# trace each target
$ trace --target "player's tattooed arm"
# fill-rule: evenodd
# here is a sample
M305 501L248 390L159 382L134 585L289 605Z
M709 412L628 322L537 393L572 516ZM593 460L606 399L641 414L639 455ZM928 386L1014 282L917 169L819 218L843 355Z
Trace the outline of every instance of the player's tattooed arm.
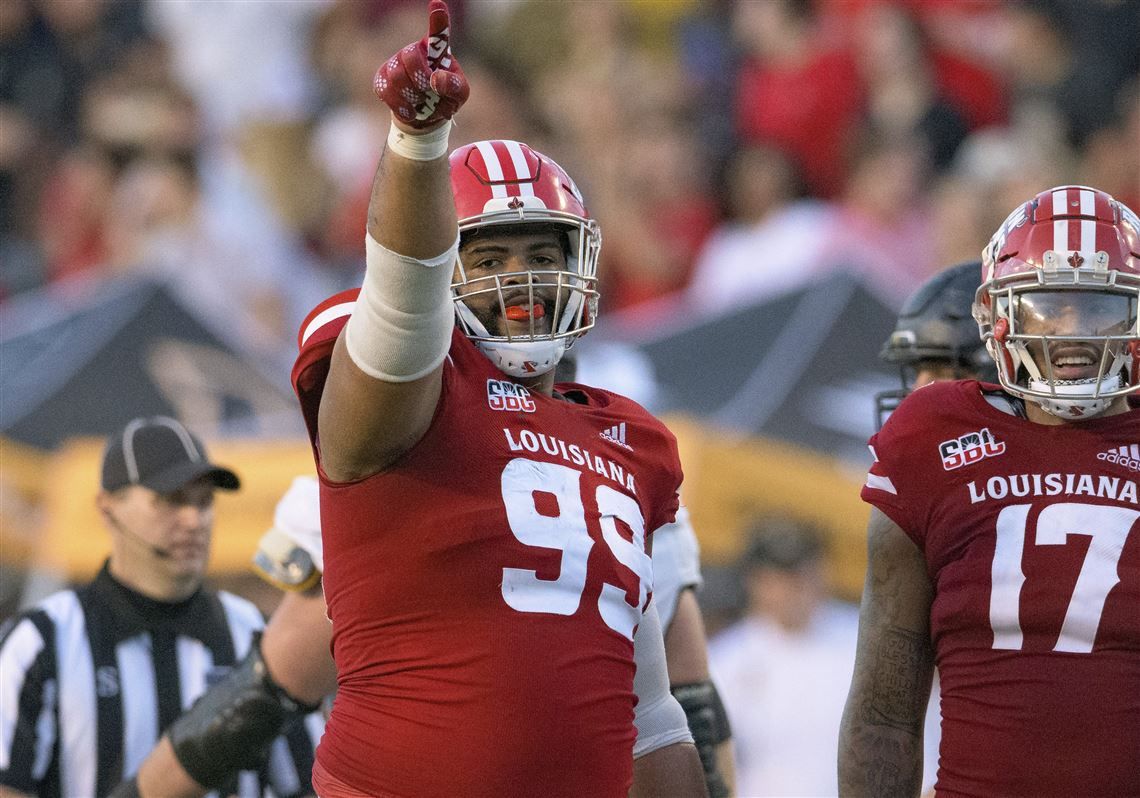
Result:
M863 594L855 669L841 727L839 746L839 786L842 797L917 796L921 789L923 723L933 677L933 655L929 632L929 615L933 592L921 552L898 526L877 509L873 509L868 528L868 570Z

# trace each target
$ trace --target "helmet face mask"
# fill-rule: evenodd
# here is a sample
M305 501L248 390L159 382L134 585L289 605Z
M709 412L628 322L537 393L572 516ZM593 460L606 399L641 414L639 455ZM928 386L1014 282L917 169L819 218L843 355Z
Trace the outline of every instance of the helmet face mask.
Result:
M593 326L597 313L597 263L602 239L596 222L591 218L573 181L556 163L521 143L510 141L478 142L458 149L451 155L451 177L460 221L461 253L475 241L510 249L510 240L527 240L541 247L543 238L550 238L542 262L525 270L482 269L460 257L451 289L460 328L501 370L513 377L536 377L553 369L567 349Z
M1140 224L1132 211L1098 190L1069 185L1044 192L1012 213L984 251L984 282L977 292L974 312L987 347L997 366L1002 388L1063 419L1091 418L1105 411L1117 400L1140 389L1140 324L1136 315L1140 299Z

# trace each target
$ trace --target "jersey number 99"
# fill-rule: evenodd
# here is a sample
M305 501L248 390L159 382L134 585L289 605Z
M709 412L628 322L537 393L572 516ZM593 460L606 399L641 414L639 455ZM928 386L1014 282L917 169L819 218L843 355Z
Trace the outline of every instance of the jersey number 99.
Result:
M501 476L502 495L511 532L522 543L528 546L561 550L561 563L557 579L541 579L534 570L507 567L503 569L502 595L507 604L517 611L571 615L577 612L586 583L588 558L595 542L589 533L581 490L581 472L567 466L516 458L507 464ZM598 601L598 610L607 626L631 640L646 601L647 587L652 575L650 557L645 551L645 523L637 501L605 485L599 485L594 495L600 515L601 535L611 555L635 574L638 580L638 605L632 606L626 599L626 589L604 582ZM557 507L557 514L540 513L535 493L553 494ZM632 539L626 539L616 527L619 519L632 531Z

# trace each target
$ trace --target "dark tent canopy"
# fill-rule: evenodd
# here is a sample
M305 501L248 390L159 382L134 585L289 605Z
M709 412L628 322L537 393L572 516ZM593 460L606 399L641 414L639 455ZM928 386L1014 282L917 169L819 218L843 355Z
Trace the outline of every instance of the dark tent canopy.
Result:
M53 448L66 438L82 435L106 436L134 416L162 414L177 417L203 435L303 435L299 410L288 384L288 364L266 363L248 355L184 303L166 286L154 281L130 279L109 283L81 296L55 291L10 302L0 312L0 435L41 448Z
M657 412L685 412L727 431L781 439L823 452L860 461L866 460L866 440L873 430L873 394L899 385L898 373L878 359L879 349L895 325L895 312L850 275L838 274L800 289L714 317L685 322L683 305L678 303L665 317L657 313L652 324L632 318L617 321L623 336L636 335L635 344L651 360L657 381Z

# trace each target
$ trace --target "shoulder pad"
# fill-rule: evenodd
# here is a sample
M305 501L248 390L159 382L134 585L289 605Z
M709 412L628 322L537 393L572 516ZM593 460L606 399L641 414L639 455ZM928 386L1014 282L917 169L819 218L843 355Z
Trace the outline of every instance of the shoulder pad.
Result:
M253 566L258 575L280 589L292 592L304 591L316 585L322 575L316 567L310 554L298 545L286 534L276 527L272 527L262 536L253 559Z

